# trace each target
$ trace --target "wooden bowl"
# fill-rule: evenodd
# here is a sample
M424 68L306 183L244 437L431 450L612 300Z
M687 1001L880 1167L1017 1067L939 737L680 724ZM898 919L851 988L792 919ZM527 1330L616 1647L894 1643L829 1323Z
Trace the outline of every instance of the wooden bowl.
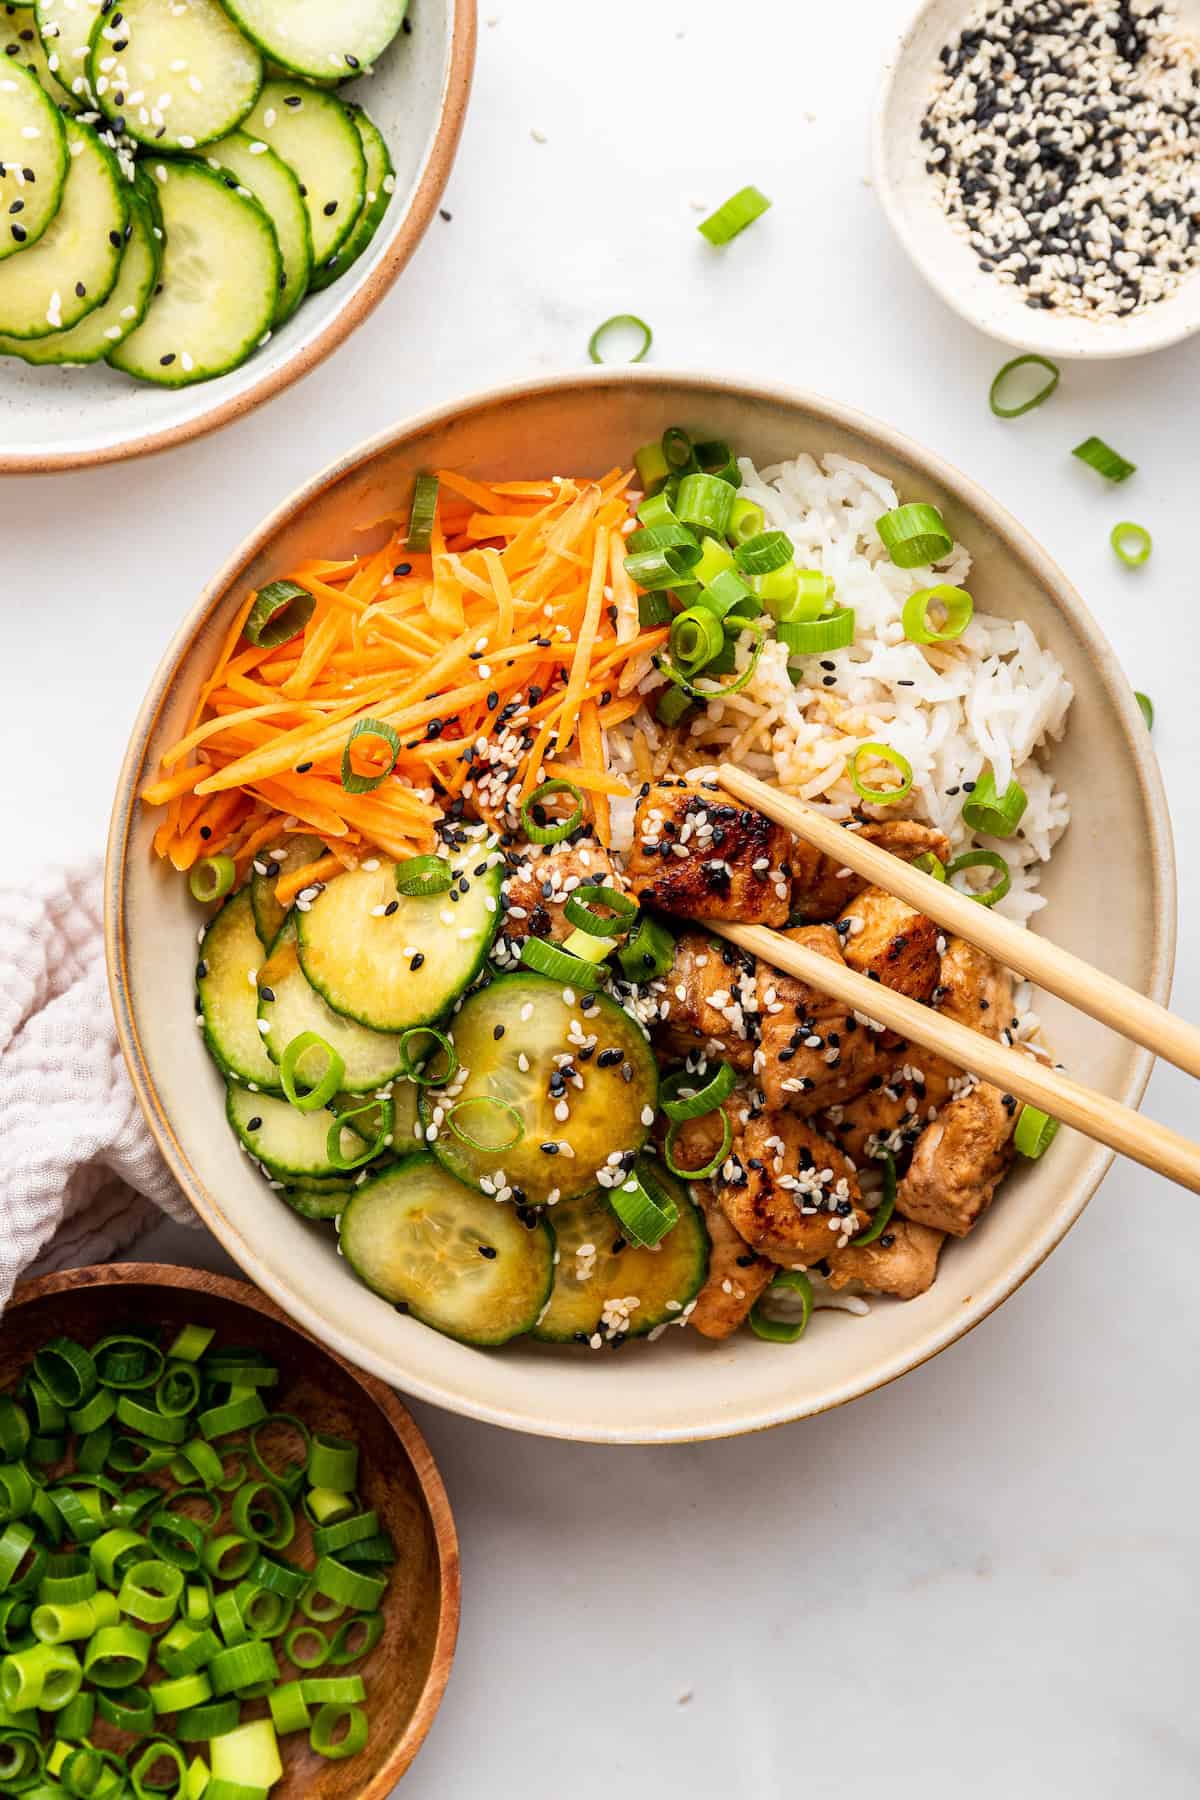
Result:
M56 1273L17 1287L0 1332L0 1390L9 1386L43 1342L62 1333L86 1344L130 1321L174 1331L189 1321L214 1328L222 1339L259 1348L281 1369L281 1385L272 1391L275 1407L301 1416L310 1427L353 1438L363 1451L360 1492L396 1545L398 1556L384 1601L385 1631L376 1648L350 1672L361 1672L367 1685L370 1735L363 1753L339 1763L313 1753L303 1732L279 1739L286 1773L271 1795L279 1800L383 1800L411 1763L432 1724L450 1672L460 1612L460 1575L456 1532L443 1483L417 1425L388 1388L316 1343L251 1286L211 1273L158 1264L111 1264ZM295 1554L307 1559L307 1523L298 1512Z
M609 470L672 424L735 444L762 465L809 452L834 452L871 465L893 481L904 498L933 501L975 560L971 586L981 610L1024 619L1063 664L1077 697L1053 766L1072 800L1072 822L1044 875L1039 930L1159 1001L1167 999L1174 948L1174 868L1169 825L1156 758L1126 677L1083 601L1026 530L965 474L882 423L815 395L641 367L606 369L492 391L402 424L346 455L285 502L241 547L185 619L148 689L119 782L108 849L105 934L117 1027L144 1112L173 1171L207 1223L246 1272L322 1340L416 1396L492 1423L565 1438L656 1443L729 1435L809 1415L871 1391L929 1358L982 1320L1037 1268L1078 1218L1112 1160L1109 1152L1065 1130L1046 1159L1019 1169L971 1237L948 1248L932 1290L908 1304L880 1301L865 1319L821 1311L799 1349L785 1352L746 1333L712 1346L683 1331L610 1357L519 1342L498 1352L475 1349L434 1333L362 1288L337 1253L333 1234L277 1204L223 1122L223 1084L191 1022L197 912L179 875L152 856L153 823L136 795L185 722L243 594L306 556L351 553L365 544L360 526L388 512L420 469L446 467L500 479ZM1129 1104L1141 1098L1152 1057L1049 996L1038 1004L1055 1050L1077 1078Z

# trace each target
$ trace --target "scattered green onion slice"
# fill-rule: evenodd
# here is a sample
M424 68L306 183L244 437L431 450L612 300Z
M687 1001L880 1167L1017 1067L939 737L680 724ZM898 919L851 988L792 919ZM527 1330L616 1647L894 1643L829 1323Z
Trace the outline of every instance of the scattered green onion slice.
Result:
M686 475L681 482L676 500L676 516L682 524L723 538L727 531L735 496L734 488L717 473L694 472Z
M236 879L236 866L232 858L225 855L217 855L199 860L192 868L189 875L189 889L193 898L202 904L208 904L220 899L230 892Z
M636 983L647 983L668 971L674 959L675 941L669 929L658 920L644 914L640 917L635 931L618 953L618 960L626 977Z
M446 1111L446 1123L455 1136L471 1148L489 1154L499 1154L514 1147L525 1135L524 1123L516 1107L491 1095L481 1095L458 1101ZM500 1115L511 1122L512 1135L500 1141L490 1142L475 1135L464 1126L461 1119L464 1114L478 1115L481 1110Z
M431 854L415 856L397 864L395 870L395 885L398 893L406 897L430 897L446 892L453 884L453 873L447 859Z
M370 718L362 718L355 723L343 749L341 763L341 786L347 794L364 794L377 790L393 771L401 749L401 740L392 727L385 722ZM391 752L387 767L377 773L361 774L354 769L351 756L352 746L361 736L383 741Z
M682 686L668 686L663 692L656 705L655 715L659 722L669 727L676 726L691 707L693 701L688 693Z
M937 508L927 503L905 503L881 516L876 522L876 529L893 563L898 567L906 569L920 567L936 562L948 555L953 546L953 541Z
M885 1152L883 1159L883 1187L880 1201L871 1216L869 1223L851 1242L854 1247L861 1247L876 1242L883 1234L895 1210L897 1195L897 1183L895 1162L891 1152Z
M604 984L605 974L603 970L561 947L537 938L529 937L521 941L520 960L536 972L575 988L593 992Z
M930 876L936 881L944 883L948 877L945 865L935 853L926 851L913 858L912 867Z
M1011 875L1007 862L999 853L986 850L975 850L962 853L946 866L946 878L952 883L954 874L976 867L986 867L997 871L1000 879L991 887L982 891L959 889L970 898L985 906L993 906L1009 892L1011 885Z
M679 474L685 473L695 465L695 459L691 437L683 428L672 426L663 431L661 442L661 451L670 471Z
M691 572L700 560L701 550L699 544L673 544L626 555L625 570L631 580L646 593L664 592L691 582Z
M705 1081L685 1069L675 1071L660 1084L659 1107L668 1120L674 1122L705 1116L715 1110L734 1088L736 1077L732 1065L721 1061L712 1076ZM683 1089L691 1090L684 1095Z
M267 648L278 647L301 633L309 623L315 608L315 598L306 588L290 580L276 580L259 589L243 629L243 634L250 643Z
M345 1071L344 1060L338 1051L317 1033L309 1031L300 1034L289 1042L285 1049L279 1065L280 1079L286 1098L297 1110L308 1112L321 1110L339 1091ZM302 1060L314 1050L325 1058L324 1068L317 1082L302 1094L296 1086Z
M962 807L962 818L971 830L993 837L1006 838L1014 833L1027 808L1028 797L1021 784L1012 778L1002 794L998 794L993 772L989 767L977 780L973 791Z
M522 803L520 809L521 823L529 842L540 845L552 845L562 842L578 828L584 818L584 801L582 791L569 781L557 778L542 782ZM537 817L537 813L543 806L544 801L558 794L569 794L575 802L575 808L567 818L545 823Z
M776 635L793 653L811 655L847 647L855 640L856 616L853 608L839 607L826 618L810 620L784 621L777 624Z
M1035 1160L1041 1157L1059 1131L1060 1122L1037 1108L1024 1104L1018 1118L1014 1136L1015 1149L1023 1156Z
M327 1136L326 1148L327 1158L335 1169L347 1172L363 1167L381 1153L392 1142L394 1122L394 1104L390 1099L382 1102L369 1101L359 1107L338 1113L331 1123ZM379 1106L379 1122L374 1138L366 1142L360 1151L346 1155L341 1148L342 1133L346 1128L356 1132L354 1121L375 1110Z
M682 689L690 698L705 700L730 696L743 690L753 677L762 653L763 643L761 637L756 644L746 668L730 682L715 682L702 686L696 684L695 678L685 675L668 657L658 656L656 664L662 674L677 687ZM741 619L739 623L743 630L747 628L747 622Z
M1148 730L1152 730L1154 723L1154 708L1152 700L1145 694L1136 690L1134 696Z
M967 591L949 584L935 584L910 596L903 606L902 619L905 636L909 641L923 645L949 642L961 637L973 615L973 598ZM940 628L930 623L929 608L936 604L942 606L945 616Z
M610 938L625 934L637 915L638 903L629 896L611 887L598 883L585 883L576 888L568 897L564 905L564 916L571 925L596 937ZM611 916L598 915L593 909L597 905L603 906Z
M1110 535L1110 543L1116 555L1125 566L1133 568L1142 566L1150 557L1153 546L1151 534L1142 525L1129 521L1122 521L1114 526Z
M751 597L750 591L742 579L733 568L731 559L730 566L717 571L702 588L696 604L710 611L720 620L725 620L732 611ZM716 541L709 539L709 545Z
M861 798L870 804L887 805L899 801L910 791L913 781L913 771L908 759L901 753L882 743L870 742L858 746L847 760L846 769L853 786ZM865 756L888 763L900 773L901 781L898 786L886 789L869 786L858 776L859 759Z
M628 536L625 541L627 554L634 555L648 551L671 548L697 549L697 541L693 532L672 516L656 523L644 524Z
M777 1343L793 1343L802 1338L807 1328L813 1308L813 1290L807 1274L797 1270L782 1270L774 1279L750 1311L749 1321L752 1332L762 1340ZM802 1308L798 1317L789 1320L771 1316L768 1309L773 1299L778 1300L783 1294L798 1294Z
M660 1242L679 1220L678 1208L673 1198L659 1187L648 1174L644 1164L608 1191L609 1202L628 1240L643 1247L652 1247Z
M720 620L706 606L697 606L677 615L672 622L669 639L670 653L676 666L689 678L697 674L723 650L725 639Z
M728 536L733 545L741 545L762 534L765 528L765 514L761 506L738 495L734 500L728 528Z
M1004 364L994 378L989 393L989 404L993 414L1003 420L1021 416L1039 406L1053 394L1060 380L1060 371L1057 365L1041 355L1031 353L1019 356ZM1017 371L1030 366L1039 367L1048 373L1048 379L1040 387L1026 398L1011 405L1004 404L1003 393L1005 385L1013 386L1011 379Z
M612 316L597 327L589 340L588 351L592 363L620 362L637 363L643 360L651 346L653 339L651 328L638 316L626 313ZM603 355L606 339L613 334L624 334L631 331L641 334L640 346L634 354L624 357Z
M709 243L719 247L728 243L765 213L773 203L757 188L751 185L739 190L696 227Z
M742 475L735 456L729 444L723 440L711 440L695 445L695 456L700 472L717 477L736 490L742 483Z
M341 1760L358 1754L368 1741L368 1716L361 1707L330 1704L320 1706L313 1722L309 1736L310 1748L327 1760Z
M1136 471L1136 465L1129 462L1098 437L1090 436L1072 450L1072 455L1085 463L1110 482L1121 483Z
M415 480L411 504L406 549L413 552L425 552L429 551L439 496L439 484L436 477L425 474L418 474Z
M420 1086L444 1086L452 1080L459 1067L459 1060L449 1036L438 1028L430 1026L411 1027L402 1034L399 1043L402 1075ZM428 1066L436 1050L444 1060L436 1070L430 1070ZM423 1049L426 1041L430 1041L431 1049ZM412 1047L415 1042L420 1046L415 1052Z
M671 470L662 449L661 442L655 441L638 449L634 457L635 470L644 492L649 496L665 481Z
M733 1142L733 1128L727 1113L722 1110L722 1141L718 1152L704 1165L693 1168L680 1167L675 1160L674 1151L681 1128L686 1121L676 1120L671 1122L668 1128L663 1151L663 1159L670 1172L679 1178L688 1181L705 1179L715 1174L726 1160Z
M734 553L735 566L745 575L765 575L790 563L794 556L794 544L783 531L769 530L738 543Z
M652 629L669 622L673 616L671 604L665 592L647 592L641 594L638 599L639 624L644 629Z

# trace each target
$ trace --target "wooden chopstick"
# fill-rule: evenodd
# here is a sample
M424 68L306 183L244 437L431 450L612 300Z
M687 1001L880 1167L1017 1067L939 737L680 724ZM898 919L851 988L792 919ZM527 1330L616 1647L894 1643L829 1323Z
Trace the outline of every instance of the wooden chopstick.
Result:
M727 763L718 769L719 782L731 796L755 808L874 884L888 891L1001 962L1193 1076L1200 1076L1200 1031L1159 1004L1078 957L928 875L820 813Z
M1200 1147L1167 1128L1019 1052L766 927L707 921L705 927L854 1010L889 1027L911 1042L942 1055L957 1066L988 1081L1112 1149L1200 1194ZM887 862L899 860L881 852Z

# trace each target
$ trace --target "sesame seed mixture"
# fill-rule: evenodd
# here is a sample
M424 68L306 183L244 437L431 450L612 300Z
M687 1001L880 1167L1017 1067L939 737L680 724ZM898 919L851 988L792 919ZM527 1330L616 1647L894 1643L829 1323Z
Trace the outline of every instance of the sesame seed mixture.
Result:
M1200 260L1200 43L1182 33L1173 10L1155 0L1036 0L978 7L959 36L942 48L937 86L920 127L926 166L944 208L986 272L1024 292L1027 307L1101 319L1136 314L1175 293Z

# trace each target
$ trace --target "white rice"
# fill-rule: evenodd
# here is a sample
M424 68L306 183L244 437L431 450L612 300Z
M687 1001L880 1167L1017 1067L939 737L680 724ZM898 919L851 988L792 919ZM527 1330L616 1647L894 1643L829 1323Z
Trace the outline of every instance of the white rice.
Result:
M724 756L835 816L913 817L943 830L954 852L977 846L1000 851L1010 866L1012 887L998 909L1023 924L1044 904L1036 891L1042 865L1069 821L1069 804L1041 759L1063 732L1073 692L1055 655L1039 645L1028 625L977 610L962 637L948 645L918 646L905 640L900 616L908 596L939 581L969 588L970 555L959 544L937 569L901 570L892 563L878 537L874 521L899 502L890 481L861 464L831 453L818 462L808 454L761 472L742 458L743 495L763 506L769 527L784 530L796 546L797 562L833 577L838 602L854 609L857 629L852 647L807 660L801 683L792 686L785 647L771 638L745 691L709 706L693 721L689 759L697 772ZM1004 841L977 837L962 823L963 783L976 781L989 764L1000 792L1015 775L1029 799L1018 833ZM867 742L882 742L906 756L913 769L913 787L904 801L888 807L864 807L845 770L848 755ZM887 766L862 760L860 777L886 788L896 777ZM984 868L977 885L991 885L995 873Z

